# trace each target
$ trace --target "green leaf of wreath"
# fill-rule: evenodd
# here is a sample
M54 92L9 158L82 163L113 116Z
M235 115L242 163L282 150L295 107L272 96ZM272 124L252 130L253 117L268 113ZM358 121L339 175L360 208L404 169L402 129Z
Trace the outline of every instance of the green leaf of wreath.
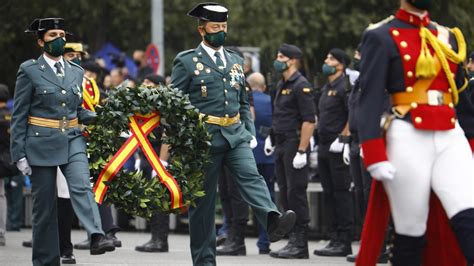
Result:
M204 196L203 181L205 177L204 168L209 161L210 155L210 143L211 137L207 130L206 125L199 117L199 112L190 102L187 96L177 89L163 86L157 87L148 87L142 86L136 89L124 87L119 87L111 91L104 105L96 107L97 117L90 129L88 141L89 164L93 183L95 183L102 170L127 139L120 137L120 133L129 131L129 118L135 114L147 114L158 110L161 117L160 126L166 132L166 136L162 138L163 143L170 144L170 157L168 171L176 180L182 192L183 205L194 205L197 198ZM103 202L112 204L130 214L148 218L157 213L179 212L181 210L170 210L170 194L167 188L155 177L151 179L144 178L141 172L129 171L121 169L112 181L107 182L108 189ZM149 138L160 137L149 134Z

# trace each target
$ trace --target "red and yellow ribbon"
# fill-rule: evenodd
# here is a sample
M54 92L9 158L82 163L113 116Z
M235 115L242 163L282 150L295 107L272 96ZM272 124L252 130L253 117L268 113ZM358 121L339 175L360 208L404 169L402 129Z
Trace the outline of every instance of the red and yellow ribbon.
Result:
M84 109L90 110L95 112L95 107L99 102L100 97L100 93L97 85L95 81L95 80L84 77L82 86L83 88L83 101L82 105Z
M130 156L132 156L136 149L140 146L143 152L160 179L161 183L167 187L170 193L171 199L171 209L183 208L182 199L182 193L176 181L166 170L161 163L156 153L152 147L147 137L150 132L160 124L160 117L158 113L153 113L145 116L139 115L135 115L129 118L132 135L117 152L104 168L100 174L98 179L93 189L95 194L95 198L98 203L102 203L108 187L104 182L111 181L120 170ZM137 122L142 119L141 123Z

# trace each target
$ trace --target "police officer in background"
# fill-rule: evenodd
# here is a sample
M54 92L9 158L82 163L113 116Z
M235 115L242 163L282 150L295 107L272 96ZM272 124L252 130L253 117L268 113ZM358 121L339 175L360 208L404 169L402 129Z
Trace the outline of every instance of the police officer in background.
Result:
M351 181L348 165L343 162L343 149L349 150L348 97L351 87L347 77L344 71L350 60L349 56L341 49L333 48L328 54L323 66L323 74L328 77L328 82L323 86L318 108L319 117L318 132L319 143L318 150L318 165L323 191L326 212L329 219L329 225L330 243L325 247L314 251L314 255L325 256L346 256L352 253L351 244L354 221L353 210L353 199L350 191Z
M174 60L171 81L172 85L189 95L190 102L207 118L208 130L212 137L211 142L211 155L210 162L205 170L204 190L206 195L198 199L195 207L190 207L189 212L190 242L193 265L215 265L215 204L218 175L223 164L227 166L232 173L244 200L251 205L255 215L266 228L271 242L279 241L293 227L295 220L295 214L291 210L281 215L273 203L263 178L258 172L253 154L250 147L251 141L256 144L254 123L251 117L243 72L243 59L234 52L223 47L227 33L227 23L228 11L224 6L214 3L202 3L195 6L188 14L199 19L197 29L202 39L201 44L196 48L178 54Z
M59 18L34 19L26 31L37 34L37 43L45 52L36 60L32 59L21 64L17 75L11 131L11 148L12 160L23 174L31 176L33 205L33 265L60 265L60 259L56 198L56 175L58 165L66 177L71 197L71 201L77 216L91 236L90 254L95 255L115 250L113 242L105 237L101 227L101 223L97 205L94 199L89 180L90 176L86 151L86 142L77 124L89 124L95 117L95 113L82 109L82 89L83 69L79 66L63 59L66 32L63 19Z
M303 75L298 71L303 52L295 45L281 44L274 65L275 70L283 75L277 86L277 92L274 102L272 126L273 142L269 136L266 140L265 153L269 156L275 148L275 170L281 197L281 201L284 209L295 211L297 217L295 226L291 232L288 244L280 250L270 253L270 257L281 258L309 258L308 249L308 232L309 214L306 190L308 183L308 169L307 162L309 142L315 127L315 107L311 85Z

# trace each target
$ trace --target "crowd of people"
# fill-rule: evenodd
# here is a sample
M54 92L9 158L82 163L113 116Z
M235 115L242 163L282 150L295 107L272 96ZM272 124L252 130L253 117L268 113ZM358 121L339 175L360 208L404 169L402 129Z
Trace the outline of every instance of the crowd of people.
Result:
M191 102L207 118L208 130L211 134L211 161L205 170L204 195L188 212L191 253L194 265L216 265L216 256L246 256L245 233L251 207L259 228L257 247L260 254L279 259L306 259L310 257L308 246L310 214L307 192L311 164L316 165L323 192L323 214L327 219L327 246L313 251L314 256L344 257L358 265L373 265L390 261L395 265L431 265L472 265L474 261L474 198L473 194L474 104L474 53L466 58L466 42L458 29L449 29L431 21L428 13L429 1L401 0L400 9L392 16L367 28L352 57L343 50L335 47L328 51L321 70L327 82L320 88L314 87L300 71L304 54L299 47L284 42L279 47L272 66L281 79L270 92L263 74L252 71L252 57L235 47L224 46L227 33L228 10L218 3L197 4L187 14L198 19L197 30L203 40L197 47L176 55L170 77L166 78L155 74L147 63L144 51L136 49L132 56L138 70L133 78L122 61L115 59L115 66L109 71L102 58L95 58L87 53L82 43L66 42L66 29L62 18L35 19L26 30L37 35L37 44L45 51L39 58L26 61L20 66L13 101L6 86L0 84L0 246L6 245L5 232L21 230L23 185L30 186L33 200L33 240L23 242L24 246L32 247L34 265L76 264L73 249L89 249L93 256L113 251L122 244L115 234L128 223L124 213L115 220L109 205L96 203L90 185L85 139L77 125L91 123L95 117L95 107L107 101L108 92L121 85L137 89L142 86L170 85L188 94ZM151 240L134 248L140 252L168 252L169 214L154 214L150 220ZM153 178L153 170L145 156L139 150L123 167L130 171L140 170L148 178ZM153 134L159 137L151 143L166 168L169 160L169 146L160 142L162 130L158 127ZM72 245L70 237L74 214L88 233L85 241ZM355 216L365 218L359 255L352 253L352 241L357 240ZM217 194L222 204L223 224L216 233L215 219ZM271 250L271 243L288 236L288 243L280 250ZM442 235L445 245L440 247L434 244ZM275 182L280 190L276 199Z

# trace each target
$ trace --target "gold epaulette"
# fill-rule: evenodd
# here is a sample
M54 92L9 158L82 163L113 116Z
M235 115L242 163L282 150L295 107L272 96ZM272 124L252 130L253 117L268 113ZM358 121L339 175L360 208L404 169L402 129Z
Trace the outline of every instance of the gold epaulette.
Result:
M391 21L396 17L392 15L378 22L374 23L370 23L368 27L367 27L365 31L367 31L375 29L390 22Z

